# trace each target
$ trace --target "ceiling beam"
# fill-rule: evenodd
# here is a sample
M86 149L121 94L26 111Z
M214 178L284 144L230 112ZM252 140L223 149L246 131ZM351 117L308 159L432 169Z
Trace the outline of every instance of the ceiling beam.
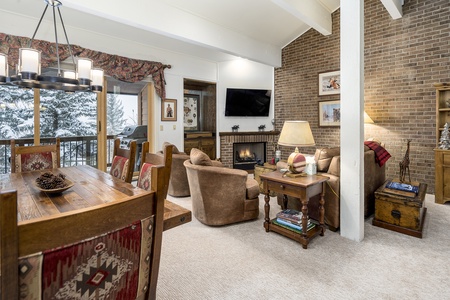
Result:
M319 32L324 35L331 35L332 31L332 23L331 12L330 12L316 0L304 0L300 1L296 0L272 0L272 2L276 4L303 22L307 24Z
M139 10L133 5L110 5L108 0L64 0L64 6L86 13L98 16L137 28L152 32L184 42L205 47L272 66L277 67L281 66L281 48L274 45L257 40L219 25L213 22L186 12L160 1L139 1Z
M382 3L393 19L397 19L401 18L403 14L402 10L402 6L404 2L404 0L381 0Z

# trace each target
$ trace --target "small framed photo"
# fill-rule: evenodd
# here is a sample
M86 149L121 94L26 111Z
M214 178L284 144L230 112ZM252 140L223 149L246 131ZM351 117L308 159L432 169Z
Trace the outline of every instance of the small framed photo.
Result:
M319 101L319 126L321 127L340 126L340 102L341 101L338 100L334 101Z
M340 94L340 71L332 71L334 72L320 73L319 76L319 95L325 95Z
M185 94L184 97L184 104L183 108L184 116L184 130L187 131L195 131L199 130L199 103L199 95L191 94Z
M161 121L177 121L177 100L175 99L164 99L163 101L162 99L161 112Z

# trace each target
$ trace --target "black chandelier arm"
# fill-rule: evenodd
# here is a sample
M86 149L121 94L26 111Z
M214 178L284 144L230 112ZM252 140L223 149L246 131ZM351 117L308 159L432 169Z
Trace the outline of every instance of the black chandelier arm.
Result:
M72 62L74 66L74 71L76 71L76 65L74 57L72 50L71 44L70 44L69 40L62 17L59 7L57 7L62 27L66 40L70 56L72 58Z
M37 26L34 32L32 37L29 42L28 47L29 48L30 48L37 32L39 28L45 14L48 7L48 5L46 5L42 14L39 21Z

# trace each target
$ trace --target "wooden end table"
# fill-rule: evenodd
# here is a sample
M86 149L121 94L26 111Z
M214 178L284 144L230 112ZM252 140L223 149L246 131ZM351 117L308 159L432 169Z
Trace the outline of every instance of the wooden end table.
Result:
M265 216L264 227L266 232L273 231L290 238L302 244L305 250L311 239L318 235L323 236L325 231L324 220L324 201L325 185L328 177L317 175L308 175L295 178L285 177L280 171L276 171L268 173L262 174L259 176L263 182L265 197ZM321 195L319 203L319 224L309 230L298 233L272 223L269 217L270 205L269 203L270 197L269 198L270 190L284 195L283 204L285 208L287 204L287 195L299 198L302 204L302 228L307 228L308 218L308 205L309 199L317 195Z

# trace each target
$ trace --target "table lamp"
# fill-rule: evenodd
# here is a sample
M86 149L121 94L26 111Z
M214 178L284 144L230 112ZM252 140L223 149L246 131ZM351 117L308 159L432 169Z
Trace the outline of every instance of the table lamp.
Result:
M315 142L311 131L310 126L308 121L285 121L278 142L279 145L286 146L295 147L295 151L291 153L287 161L288 165L288 171L285 175L289 177L297 177L305 175L303 172L306 166L306 161L305 156L299 153L298 147L314 146Z

